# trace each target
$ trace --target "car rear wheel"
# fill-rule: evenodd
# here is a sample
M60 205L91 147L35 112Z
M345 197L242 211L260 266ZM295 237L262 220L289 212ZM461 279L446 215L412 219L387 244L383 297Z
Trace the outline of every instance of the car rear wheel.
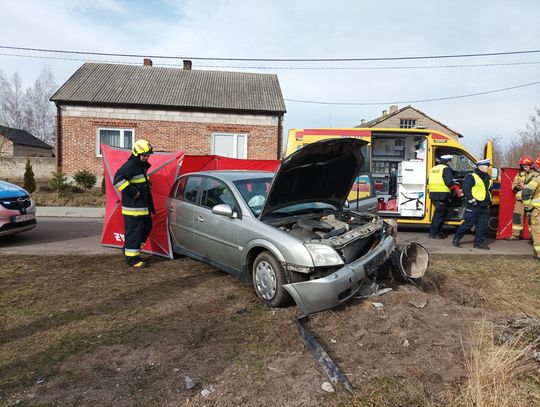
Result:
M283 287L283 284L286 284L285 272L282 266L270 252L264 251L255 258L252 269L252 274L255 291L261 302L270 307L277 307L285 305L291 297L289 295Z

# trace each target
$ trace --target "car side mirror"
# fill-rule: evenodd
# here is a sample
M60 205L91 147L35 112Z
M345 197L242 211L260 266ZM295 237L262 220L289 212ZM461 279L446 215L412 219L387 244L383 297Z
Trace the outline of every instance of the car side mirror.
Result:
M237 213L233 210L231 206L227 204L217 204L219 205L215 205L212 209L212 213L217 215L226 216L230 218L237 218Z

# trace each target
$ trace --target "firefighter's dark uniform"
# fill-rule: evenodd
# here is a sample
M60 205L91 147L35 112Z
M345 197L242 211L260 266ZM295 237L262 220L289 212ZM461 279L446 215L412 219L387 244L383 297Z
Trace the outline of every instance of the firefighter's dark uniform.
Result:
M485 237L489 216L489 206L491 203L491 196L492 180L489 174L483 172L476 168L473 173L466 176L463 183L463 190L467 202L467 206L464 213L464 221L460 226L456 232L453 239L453 246L460 247L459 243L467 231L469 231L474 225L475 233L473 247L481 249L490 249L485 243Z
M121 192L122 202L122 213L124 218L125 234L124 253L126 262L131 266L145 265L141 262L140 253L142 244L147 240L152 228L152 220L150 214L155 214L150 182L148 178L147 172L151 165L147 162L143 162L138 156L131 155L129 159L119 168L115 175L113 182L115 187Z
M428 187L430 198L434 203L435 209L432 220L429 234L430 238L443 238L447 236L441 233L447 213L447 206L451 192L450 188L454 186L453 177L453 172L451 168L445 164L441 163L433 167L430 171L428 179Z

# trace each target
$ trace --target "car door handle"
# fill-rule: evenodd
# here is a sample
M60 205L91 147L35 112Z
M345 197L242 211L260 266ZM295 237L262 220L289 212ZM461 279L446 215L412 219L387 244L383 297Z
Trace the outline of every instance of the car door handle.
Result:
M202 216L198 215L196 218L197 222L204 222L204 218Z
M375 206L371 206L367 208L367 211L371 211L377 209L377 206L373 205Z

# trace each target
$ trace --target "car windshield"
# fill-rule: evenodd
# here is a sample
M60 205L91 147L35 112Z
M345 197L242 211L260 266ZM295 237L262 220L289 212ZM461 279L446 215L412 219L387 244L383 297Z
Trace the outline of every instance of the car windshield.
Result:
M265 201L273 178L269 177L267 178L261 178L238 180L233 182L252 212L257 217L260 213L263 205Z

